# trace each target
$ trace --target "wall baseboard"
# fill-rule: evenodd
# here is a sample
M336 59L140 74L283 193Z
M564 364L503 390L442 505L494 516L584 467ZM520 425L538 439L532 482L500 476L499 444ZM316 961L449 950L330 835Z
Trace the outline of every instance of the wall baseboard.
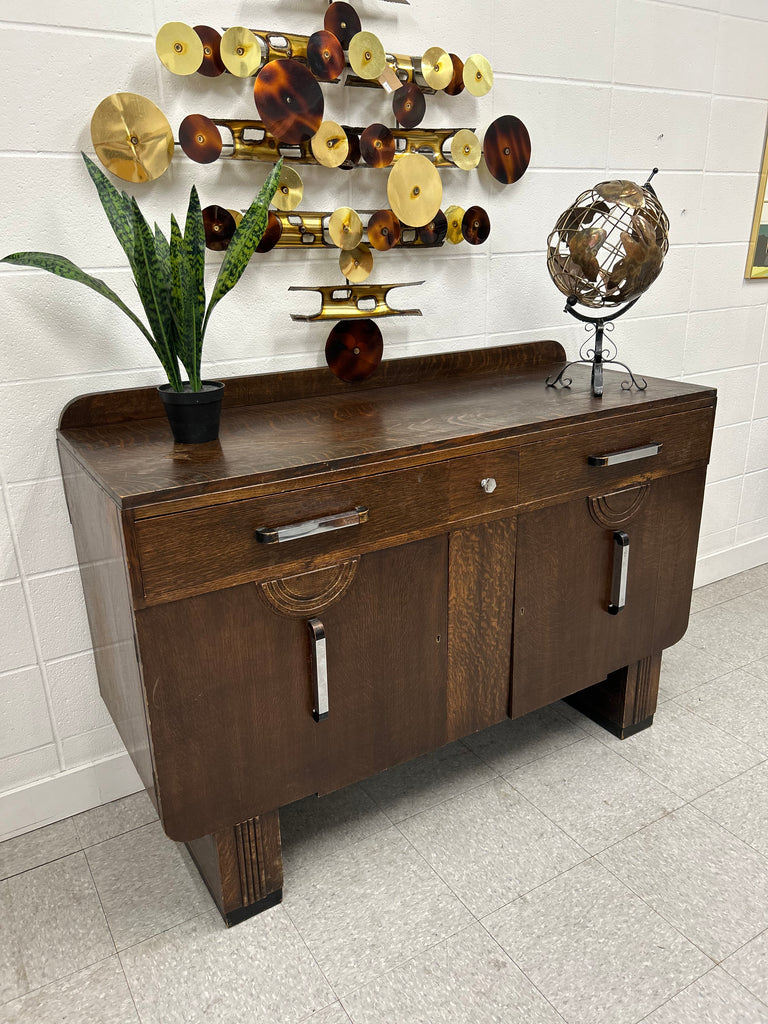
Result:
M752 541L701 557L697 561L694 582L694 588L700 587L764 564L768 562L768 537L760 537Z
M139 791L144 788L128 754L124 752L0 794L0 842Z

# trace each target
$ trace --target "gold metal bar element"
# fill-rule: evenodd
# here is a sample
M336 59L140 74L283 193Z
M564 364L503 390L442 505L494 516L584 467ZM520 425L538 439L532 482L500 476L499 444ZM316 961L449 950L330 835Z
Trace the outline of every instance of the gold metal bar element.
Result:
M291 320L309 322L407 316L422 316L420 309L399 310L393 309L388 303L388 293L395 288L421 285L425 281L417 281L393 284L330 286L289 286L289 291L317 292L322 298L322 307L318 313L309 315L291 314ZM374 302L372 307L361 307L361 303Z

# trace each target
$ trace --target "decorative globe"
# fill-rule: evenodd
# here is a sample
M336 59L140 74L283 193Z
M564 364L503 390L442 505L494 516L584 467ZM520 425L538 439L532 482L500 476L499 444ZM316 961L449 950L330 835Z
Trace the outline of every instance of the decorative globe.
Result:
M660 274L669 245L668 238L669 221L650 184L640 186L631 181L618 180L604 182L581 194L559 218L548 239L547 268L557 288L567 296L575 296L579 303L595 309L620 305L640 297Z

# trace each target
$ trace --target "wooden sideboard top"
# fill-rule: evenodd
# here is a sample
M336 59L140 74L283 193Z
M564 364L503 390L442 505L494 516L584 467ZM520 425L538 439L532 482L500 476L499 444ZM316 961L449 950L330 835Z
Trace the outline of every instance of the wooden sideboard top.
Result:
M713 406L715 389L649 377L646 392L622 391L620 383L627 375L606 370L605 395L599 400L591 396L589 367L574 367L571 389L546 388L543 381L566 360L562 347L553 341L387 361L364 384L342 384L326 368L227 379L219 442L199 445L175 445L154 387L83 396L70 403L62 414L58 435L61 442L123 509L163 503L163 511L171 511L174 503L214 503L235 488L263 493L323 480L342 471L351 476L482 450L535 433L537 439L573 429L575 424L598 420L603 425L632 411L634 418L654 417L672 406Z

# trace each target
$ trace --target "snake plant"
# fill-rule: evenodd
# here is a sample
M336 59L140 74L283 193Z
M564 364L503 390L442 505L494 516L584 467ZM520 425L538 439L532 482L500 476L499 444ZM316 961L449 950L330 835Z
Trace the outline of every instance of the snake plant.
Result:
M276 191L282 165L282 158L276 165L240 222L227 248L207 307L204 280L205 236L200 202L196 188L192 186L183 233L173 214L169 239L157 225L151 230L134 197L116 189L101 170L83 153L83 158L111 226L127 257L147 320L148 327L105 282L85 272L64 256L39 252L19 252L4 257L3 262L46 270L58 276L82 283L110 300L130 318L150 343L166 373L171 387L176 391L184 391L179 368L180 362L187 374L191 391L201 391L201 357L204 337L213 308L238 282L265 230L269 204Z

